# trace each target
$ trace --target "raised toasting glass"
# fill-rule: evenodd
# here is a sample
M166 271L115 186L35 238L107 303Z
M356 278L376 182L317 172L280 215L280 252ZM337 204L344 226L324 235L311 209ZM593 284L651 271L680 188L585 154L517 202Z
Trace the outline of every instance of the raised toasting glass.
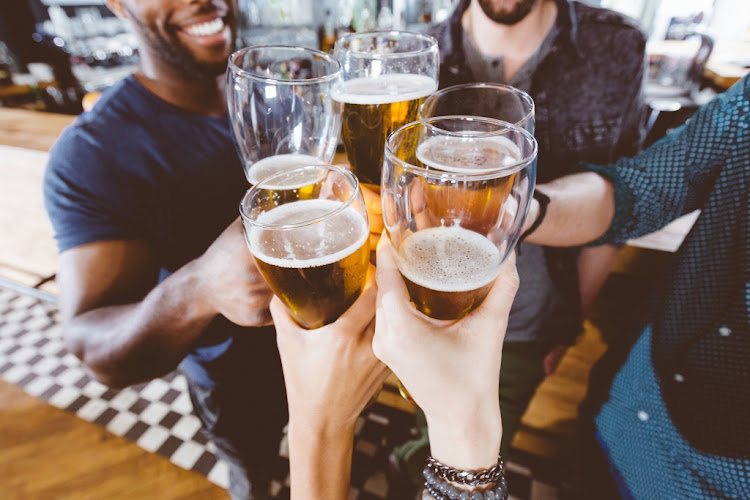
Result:
M419 119L443 116L458 115L478 116L497 119L514 124L534 134L535 118L535 103L529 94L512 86L493 83L472 83L448 87L437 92L428 97L419 108Z
M300 166L328 164L333 160L341 126L341 104L331 99L332 92L341 82L341 66L332 56L319 51L298 47L267 45L241 49L230 56L227 72L227 104L235 145L242 160L247 180L253 185L272 174Z
M423 313L436 319L460 319L482 304L507 257L518 241L535 183L537 143L529 132L507 122L479 117L450 116L431 118L407 125L390 136L386 144L382 183L383 217L389 237L396 251L396 260L414 305Z
M263 276L274 293L283 301L293 318L304 328L314 329L334 321L351 306L363 290L369 265L369 228L366 210L357 179L350 171L334 166L310 166L297 168L267 177L251 188L242 200L240 207L247 244Z
M334 90L333 98L343 104L342 141L345 147L349 162L361 182L375 189L379 189L385 139L396 129L417 119L418 109L423 100L437 89L439 62L437 42L430 36L418 33L392 31L384 32L354 33L341 38L335 43L334 56L341 62L344 82Z

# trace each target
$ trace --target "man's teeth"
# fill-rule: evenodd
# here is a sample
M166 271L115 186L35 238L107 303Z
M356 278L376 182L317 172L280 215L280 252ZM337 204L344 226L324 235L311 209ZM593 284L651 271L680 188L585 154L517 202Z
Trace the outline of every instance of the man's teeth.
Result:
M207 36L215 34L223 30L224 26L224 21L220 18L216 18L215 20L208 22L194 24L186 27L184 29L189 35L196 36Z

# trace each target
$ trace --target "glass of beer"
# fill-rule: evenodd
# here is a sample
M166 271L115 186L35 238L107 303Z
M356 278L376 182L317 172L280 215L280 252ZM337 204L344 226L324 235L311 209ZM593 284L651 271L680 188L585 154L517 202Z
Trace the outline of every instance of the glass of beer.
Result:
M528 131L507 122L474 116L446 116L426 119L404 126L389 137L386 144L381 191L385 227L396 252L396 260L414 305L423 313L437 319L458 319L464 317L481 304L489 291L503 263L518 241L535 184L537 143Z
M300 167L273 175L260 181L247 192L240 205L246 241L258 267L271 289L283 302L294 319L304 328L315 329L334 321L351 306L363 290L369 265L369 227L365 205L356 177L350 171L334 166ZM306 189L313 185L314 198Z
M300 166L328 164L333 160L341 126L341 104L331 99L332 91L341 81L341 67L337 60L325 53L305 48L276 45L266 45L241 49L230 56L227 71L227 103L233 138L249 182L253 186L264 178L278 172Z
M514 87L507 85L491 83L469 83L445 88L433 94L424 101L419 110L419 119L442 116L459 115L479 116L496 119L512 123L534 134L535 116L535 103L529 94Z
M343 83L334 89L333 99L343 104L342 141L346 150L349 163L360 181L377 191L380 186L380 178L385 140L394 130L417 119L418 109L423 100L437 89L439 62L437 42L433 37L419 33L391 31L385 32L354 33L338 39L334 48L334 55L342 65Z

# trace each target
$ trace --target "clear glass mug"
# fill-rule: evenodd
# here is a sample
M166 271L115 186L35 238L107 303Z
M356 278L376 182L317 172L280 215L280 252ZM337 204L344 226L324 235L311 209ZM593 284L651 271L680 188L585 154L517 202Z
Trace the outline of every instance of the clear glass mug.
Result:
M285 171L263 179L249 190L241 201L240 208L246 241L258 267L272 291L281 299L296 322L306 329L318 328L334 321L350 307L363 290L369 266L369 226L363 198L356 178L350 171L334 166L307 166Z
M299 166L329 164L333 159L341 127L341 104L331 99L332 92L341 82L341 65L331 56L322 52L305 48L279 45L264 45L240 49L230 56L226 75L227 81L226 91L228 110L234 142L241 159L246 176L251 185L275 173Z
M535 128L535 103L529 94L512 86L493 83L471 83L448 87L433 94L424 101L419 110L419 118L422 119L441 116L460 115L478 116L505 121L516 125L534 134Z
M392 134L386 142L381 189L384 224L395 251L397 265L407 286L412 303L420 312L437 319L461 319L480 305L488 293L504 262L518 241L531 200L536 178L537 142L528 131L507 122L475 116L448 116L431 118L406 125ZM407 389L400 385L401 395L410 400Z
M424 99L437 89L438 81L439 59L437 41L430 35L401 31L353 33L336 40L333 55L342 65L343 83L334 90L334 99L343 104L342 140L352 169L362 183L377 191L380 186L380 178L385 140L389 134L400 127L417 119L419 107Z

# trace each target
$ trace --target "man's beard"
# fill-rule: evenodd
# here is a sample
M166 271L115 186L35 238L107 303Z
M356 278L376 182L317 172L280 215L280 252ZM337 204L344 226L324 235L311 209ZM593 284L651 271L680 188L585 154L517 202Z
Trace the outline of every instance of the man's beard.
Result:
M151 26L138 19L132 12L128 11L129 18L135 25L136 30L142 35L157 57L192 79L214 79L225 72L227 67L227 61L217 62L206 62L197 60L194 56L181 42L175 33L171 33L167 36L163 35L155 26ZM224 20L229 26L233 26L234 21L231 14ZM232 45L230 49L230 53L234 51L234 30L232 30Z
M538 0L522 0L515 5L509 10L496 10L493 6L493 0L478 0L479 4L486 16L496 23L508 25L513 25L519 22L527 16Z

